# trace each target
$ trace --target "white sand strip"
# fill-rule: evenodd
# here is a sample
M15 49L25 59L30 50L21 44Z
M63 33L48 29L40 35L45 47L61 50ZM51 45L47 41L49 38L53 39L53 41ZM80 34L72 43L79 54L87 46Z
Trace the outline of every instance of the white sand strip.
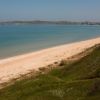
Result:
M94 46L96 44L100 43L100 38L94 38L96 39L92 39L84 41L72 43L54 47L42 50L31 53L26 54L13 57L11 57L7 59L0 60L0 83L2 83L8 81L10 79L17 77L21 74L25 74L29 72L31 70L38 70L38 68L46 66L62 59L64 59L70 57L79 53L83 51L87 48Z

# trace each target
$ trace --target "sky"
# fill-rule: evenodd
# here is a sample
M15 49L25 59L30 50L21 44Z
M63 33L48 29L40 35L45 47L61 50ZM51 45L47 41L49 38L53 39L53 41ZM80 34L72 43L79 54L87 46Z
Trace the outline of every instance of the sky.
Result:
M5 20L60 20L77 21L100 21L100 0L0 0L0 21Z

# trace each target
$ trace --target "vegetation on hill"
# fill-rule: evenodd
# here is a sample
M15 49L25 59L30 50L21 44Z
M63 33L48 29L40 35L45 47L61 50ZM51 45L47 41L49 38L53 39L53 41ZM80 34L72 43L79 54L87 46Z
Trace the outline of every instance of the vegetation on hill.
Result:
M62 65L61 63L59 68L52 69L50 72L43 74L41 74L35 77L35 78L32 76L25 79L20 80L16 82L12 85L4 88L0 90L0 100L99 100L100 98L100 46L97 46L93 51L79 60L74 62L75 63L68 64L65 61Z

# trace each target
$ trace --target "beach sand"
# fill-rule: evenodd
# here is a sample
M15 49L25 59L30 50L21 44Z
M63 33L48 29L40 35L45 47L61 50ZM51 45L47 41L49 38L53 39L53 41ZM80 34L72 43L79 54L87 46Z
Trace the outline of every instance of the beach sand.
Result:
M30 72L32 70L38 70L38 68L48 66L46 65L53 64L55 62L61 61L62 59L66 59L79 53L80 53L86 49L100 43L100 38L96 38L94 39L93 39L77 42L72 43L58 46L42 50L31 53L26 54L13 57L8 58L6 59L0 60L0 83L3 83L9 81L11 79L18 77L22 74L26 74Z

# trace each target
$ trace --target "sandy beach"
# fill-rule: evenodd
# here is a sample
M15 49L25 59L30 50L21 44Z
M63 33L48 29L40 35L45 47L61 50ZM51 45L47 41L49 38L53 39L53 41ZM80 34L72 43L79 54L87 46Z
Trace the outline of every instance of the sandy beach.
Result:
M63 59L66 59L83 51L88 48L100 43L100 37L98 38L93 39L77 42L72 43L58 46L50 48L49 48L42 50L31 53L26 54L13 57L8 58L6 59L0 60L0 83L6 82L11 79L17 77L18 77L22 74L24 74L28 73L32 70L38 70L38 68L46 66L50 64L54 64L52 63L59 61Z

